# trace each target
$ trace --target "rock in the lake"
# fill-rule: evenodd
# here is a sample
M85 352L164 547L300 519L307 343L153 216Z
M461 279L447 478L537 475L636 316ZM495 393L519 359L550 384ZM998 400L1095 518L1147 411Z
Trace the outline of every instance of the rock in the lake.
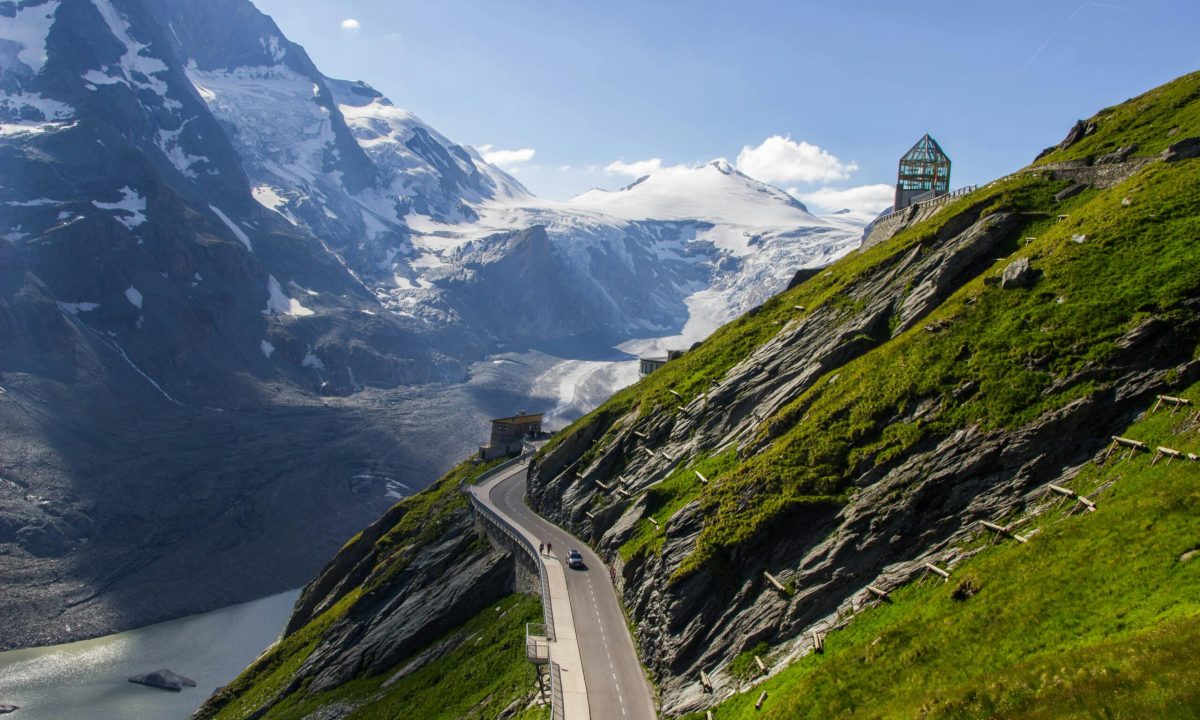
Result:
M21 708L18 706L12 705L0 704L0 714L8 714L16 711Z
M160 669L146 674L131 676L129 682L176 691L180 691L184 686L195 687L197 682L168 669Z
M1020 258L1009 264L1003 271L1001 279L1001 288L1010 288L1025 287L1031 284L1034 276L1034 272L1027 258Z

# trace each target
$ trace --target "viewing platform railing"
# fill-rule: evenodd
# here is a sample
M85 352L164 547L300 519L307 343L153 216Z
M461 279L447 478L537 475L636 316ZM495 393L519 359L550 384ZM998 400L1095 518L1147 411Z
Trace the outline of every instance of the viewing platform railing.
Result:
M872 223L879 223L893 218L900 214L908 212L915 206L929 207L939 205L954 199L968 194L978 189L978 185L968 185L942 195L931 197L927 197L923 195L913 199L912 203L908 206L892 212L887 215L876 218Z

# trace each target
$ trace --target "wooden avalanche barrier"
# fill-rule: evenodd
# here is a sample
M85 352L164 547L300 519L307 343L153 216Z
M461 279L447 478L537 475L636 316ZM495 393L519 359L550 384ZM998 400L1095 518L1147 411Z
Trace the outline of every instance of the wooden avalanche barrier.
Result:
M768 695L767 691L762 691L755 704L755 709L760 711Z
M1172 459L1180 458L1181 459L1185 457L1183 452L1173 449L1161 446L1156 448L1156 452L1152 460L1151 464L1154 465L1163 457L1167 457L1168 465Z
M785 595L790 595L786 587L770 573L764 570L763 575L774 588Z
M768 671L760 656L756 655L755 657L755 661L762 675L767 675Z
M1124 457L1129 457L1135 452L1141 450L1149 451L1148 446L1143 442L1119 436L1112 436L1112 442L1108 450L1105 454L1101 462L1105 462L1109 457L1117 448L1122 447L1126 449Z
M1009 527L1003 526L987 521L980 520L981 524L985 527L994 531L999 535L1009 536L1021 543L1026 543L1028 539L1013 532Z
M813 643L813 650L818 653L823 653L824 647L823 636L816 631L812 631L811 635Z
M697 477L703 484L708 485L709 481L705 476L698 471L693 470Z
M1165 395L1158 395L1156 403L1150 412L1155 412L1164 404L1173 405L1171 413L1173 416L1180 407L1193 404L1190 399Z
M869 592L882 600L889 601L889 593L873 585L869 585L865 587Z
M931 563L924 563L924 568L929 572L931 572L945 580L949 580L951 573Z
M709 676L701 669L700 674L701 682L706 691L711 692L713 691L713 685Z
M1096 504L1092 501L1078 494L1071 490L1051 483L1048 487L1053 492L1067 498L1073 499L1086 508L1090 512L1096 511Z

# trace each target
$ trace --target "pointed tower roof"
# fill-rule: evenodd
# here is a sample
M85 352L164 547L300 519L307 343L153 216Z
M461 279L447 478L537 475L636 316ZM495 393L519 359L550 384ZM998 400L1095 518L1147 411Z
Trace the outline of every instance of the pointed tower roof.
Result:
M903 156L902 161L915 161L919 162L944 161L949 159L938 143L927 133Z

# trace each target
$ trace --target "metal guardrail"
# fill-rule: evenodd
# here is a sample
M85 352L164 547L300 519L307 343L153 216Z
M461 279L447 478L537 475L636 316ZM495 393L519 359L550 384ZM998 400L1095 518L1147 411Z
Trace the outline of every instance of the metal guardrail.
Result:
M561 672L559 666L551 661L550 666L551 700L551 720L564 720L565 716L564 702L562 693Z
M551 640L556 640L554 628L553 610L549 598L545 566L542 558L532 543L493 510L482 502L471 492L465 491L472 506L479 516L487 520L499 531L508 537L533 560L538 569L541 591L544 617L548 635ZM497 471L505 466L498 466Z
M541 555L528 539L506 520L480 500L464 482L460 484L460 489L467 497L471 507L475 510L478 516L488 521L499 531L508 537L534 561L538 569L544 617L547 635L551 641L555 641L554 620L545 565ZM552 720L565 720L560 671L558 665L551 659L549 663L550 671ZM472 484L479 485L525 460L528 453L522 454L480 475Z

